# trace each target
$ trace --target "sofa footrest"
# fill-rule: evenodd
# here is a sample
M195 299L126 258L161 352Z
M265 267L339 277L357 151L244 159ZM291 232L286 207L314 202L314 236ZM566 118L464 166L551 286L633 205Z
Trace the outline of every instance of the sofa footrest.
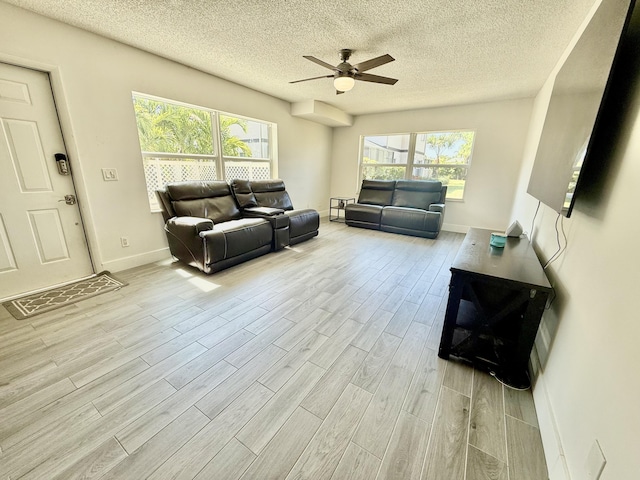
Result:
M345 223L348 225L374 229L379 229L383 207L378 205L362 204L356 203L346 205L345 210Z
M422 209L403 207L394 207L390 206L383 209L381 219L381 229L388 227L401 228L410 231L439 231L439 222L441 215L439 212L430 212Z
M244 219L234 220L215 225L213 230L202 232L200 234L204 241L205 264L208 265L253 251L258 250L266 246L271 247L273 230L268 221L264 219L254 218L248 218Z

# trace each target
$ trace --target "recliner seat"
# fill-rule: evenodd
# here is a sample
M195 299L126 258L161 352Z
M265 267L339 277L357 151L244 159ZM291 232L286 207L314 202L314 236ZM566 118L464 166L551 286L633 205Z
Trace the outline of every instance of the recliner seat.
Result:
M381 221L383 207L391 204L396 182L394 181L368 180L363 180L357 203L347 204L345 208L345 222L347 225L379 230Z

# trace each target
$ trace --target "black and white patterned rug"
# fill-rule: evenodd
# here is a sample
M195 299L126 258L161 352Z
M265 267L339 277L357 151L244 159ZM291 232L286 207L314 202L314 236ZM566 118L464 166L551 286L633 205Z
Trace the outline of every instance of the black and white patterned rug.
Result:
M24 296L3 303L3 306L18 320L24 319L68 305L108 291L116 290L128 284L117 279L108 272L102 272L93 277L59 287L54 288L37 293Z

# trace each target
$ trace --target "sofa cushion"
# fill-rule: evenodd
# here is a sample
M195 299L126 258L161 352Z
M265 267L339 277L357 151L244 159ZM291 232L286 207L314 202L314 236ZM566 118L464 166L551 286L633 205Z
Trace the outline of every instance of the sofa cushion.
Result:
M257 202L257 206L264 207L279 208L285 210L293 210L293 206L290 197L286 191L284 182L278 178L274 180L269 180L251 181L250 185Z
M391 204L396 181L370 180L363 180L362 185L358 199L358 203L384 206Z
M391 205L398 207L404 207L424 209L428 209L429 205L440 201L442 189L442 184L438 181L397 181Z
M211 219L215 224L241 218L241 213L231 192L230 186L225 181L214 181L212 182L184 182L168 184L166 188L171 198L171 203L176 215L206 218Z

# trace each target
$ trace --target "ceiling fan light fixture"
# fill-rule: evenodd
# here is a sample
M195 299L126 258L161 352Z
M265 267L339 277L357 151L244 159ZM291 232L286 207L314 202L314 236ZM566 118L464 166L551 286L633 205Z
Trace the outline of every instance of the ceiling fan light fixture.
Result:
M353 88L355 83L355 79L352 76L344 75L334 77L334 86L337 91L345 92L349 91Z
M340 52L342 62L335 67L324 61L312 56L305 55L304 58L323 67L333 71L332 75L326 75L298 80L293 81L288 83L297 83L324 78L333 78L333 84L336 90L336 95L352 90L356 80L381 84L394 85L398 80L392 78L369 74L364 72L396 60L388 54L382 55L354 65L348 63L352 50L343 48Z

